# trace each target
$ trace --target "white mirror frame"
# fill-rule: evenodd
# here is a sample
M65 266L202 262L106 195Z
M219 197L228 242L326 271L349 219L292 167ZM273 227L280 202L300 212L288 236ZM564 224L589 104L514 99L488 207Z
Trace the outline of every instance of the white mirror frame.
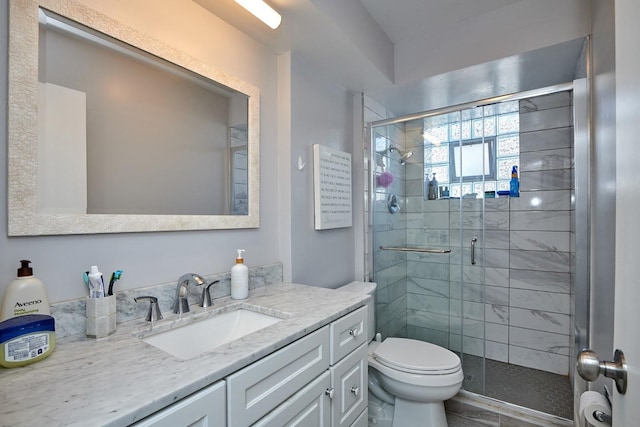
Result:
M110 233L251 228L259 228L259 90L254 86L186 55L178 50L124 25L83 5L67 0L11 0L9 4L8 126L8 236ZM248 108L248 185L248 215L134 215L112 214L47 214L39 212L37 207L38 189L38 42L39 32L38 11L42 7L190 70L245 94L249 97Z

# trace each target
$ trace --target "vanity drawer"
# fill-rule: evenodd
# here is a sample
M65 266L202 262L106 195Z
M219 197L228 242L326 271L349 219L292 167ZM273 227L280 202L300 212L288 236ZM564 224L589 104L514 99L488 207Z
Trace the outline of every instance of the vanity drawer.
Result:
M269 427L298 426L331 427L331 400L325 393L327 389L330 389L331 383L329 371L325 371L325 373L317 378L273 411L256 423L253 427Z
M171 405L130 426L133 427L170 427L186 425L197 427L224 427L226 424L226 410L225 403L226 397L224 380L219 382L205 388Z
M329 367L329 326L325 327L250 365L227 378L227 403L228 424L234 426L246 426L252 424L286 400L297 391L301 389Z
M363 307L335 321L330 325L331 331L331 365L335 364L348 354L363 344L367 342L368 331L367 330L367 307Z

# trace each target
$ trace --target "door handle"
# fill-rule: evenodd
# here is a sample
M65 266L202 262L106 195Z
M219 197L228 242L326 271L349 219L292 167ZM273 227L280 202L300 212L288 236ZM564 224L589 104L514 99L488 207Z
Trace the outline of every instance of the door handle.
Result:
M478 239L478 238L474 236L471 240L471 263L472 265L476 265L475 256L475 246Z
M577 362L577 370L579 375L587 381L595 381L598 377L601 374L608 378L613 379L616 385L616 388L620 394L625 394L627 386L627 366L625 360L624 354L621 350L616 349L614 355L614 360L611 362L600 361L598 356L592 349L582 349L578 355Z

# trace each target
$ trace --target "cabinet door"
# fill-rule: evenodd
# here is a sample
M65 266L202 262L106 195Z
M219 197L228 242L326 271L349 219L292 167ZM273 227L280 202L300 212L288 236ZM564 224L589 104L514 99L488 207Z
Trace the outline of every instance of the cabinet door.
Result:
M330 368L332 383L334 390L334 395L332 401L332 427L346 427L351 425L358 417L367 406L368 400L368 378L367 345L363 344L356 350L346 357L336 365Z
M357 418L351 426L352 427L368 427L368 408L365 408L358 418Z
M225 381L220 381L193 394L165 408L138 422L132 425L136 427L174 427L178 426L201 427L222 427L226 426L226 398Z
M251 425L271 411L329 368L329 330L327 326L300 339L278 351L227 377L227 396L229 425L236 427Z
M365 306L355 311L346 315L330 324L331 330L331 365L335 364L348 354L353 351L361 345L367 342L368 333L367 328L367 310Z
M299 426L304 427L331 427L330 400L325 392L330 388L331 383L329 371L324 373L254 425L254 426L265 427Z

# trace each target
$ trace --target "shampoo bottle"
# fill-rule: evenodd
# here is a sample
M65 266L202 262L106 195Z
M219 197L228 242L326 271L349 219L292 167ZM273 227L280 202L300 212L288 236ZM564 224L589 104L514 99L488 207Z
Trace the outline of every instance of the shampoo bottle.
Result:
M436 178L436 174L434 173L433 173L431 182L430 180L428 186L428 200L436 200L438 197L438 182Z
M509 196L512 197L519 197L519 183L517 166L514 165L512 169L510 185L509 192Z
M246 299L248 296L248 267L244 263L243 255L244 249L238 249L237 252L236 264L231 269L231 299Z
M31 261L27 260L21 260L21 266L17 271L17 278L11 282L5 292L0 311L0 322L15 317L30 314L50 315L50 308L46 290L42 282L33 275L33 270L29 265Z

